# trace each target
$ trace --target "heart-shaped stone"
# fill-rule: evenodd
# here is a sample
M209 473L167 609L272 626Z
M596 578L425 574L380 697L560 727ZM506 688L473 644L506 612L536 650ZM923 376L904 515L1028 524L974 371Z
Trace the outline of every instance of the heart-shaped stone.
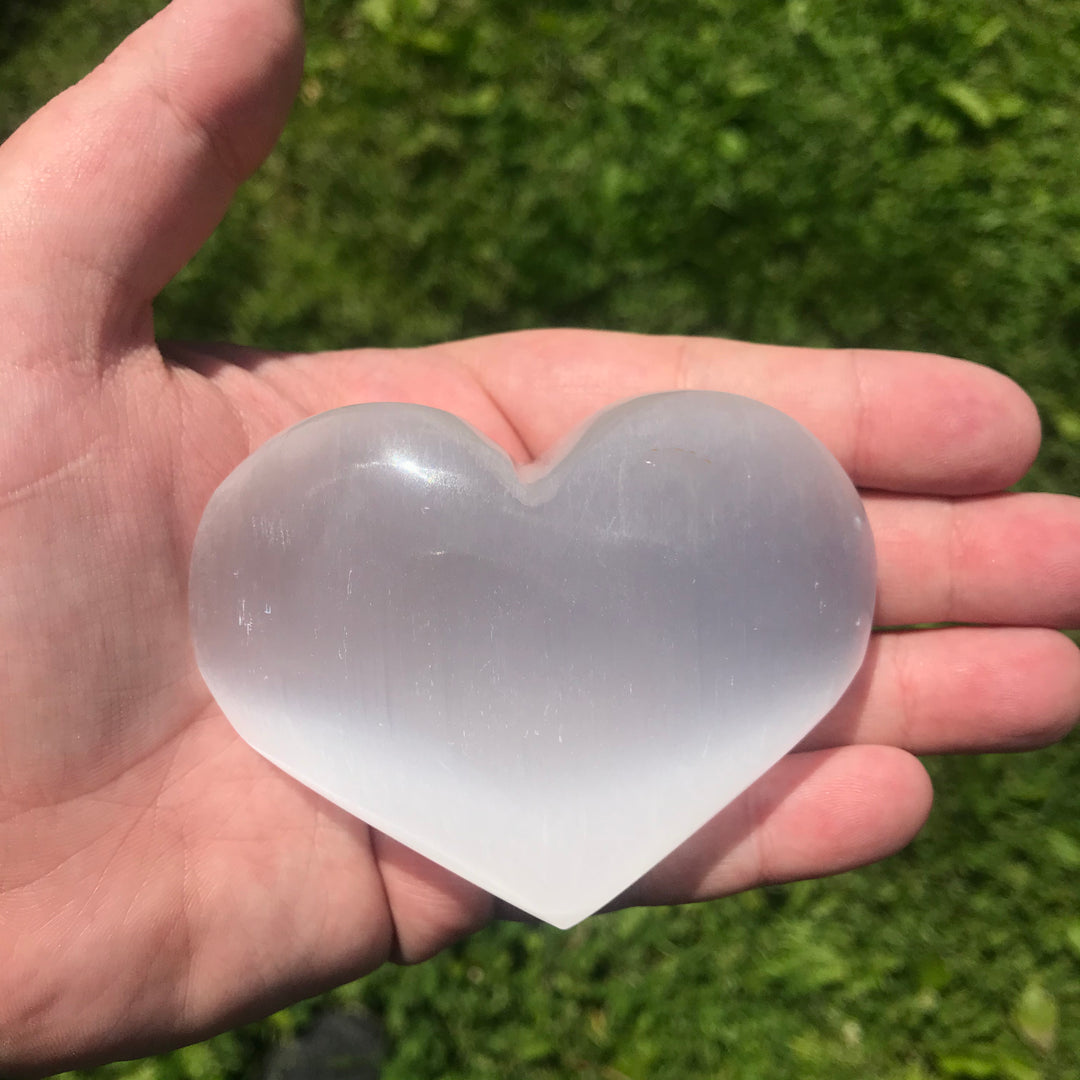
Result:
M527 912L565 928L600 908L694 832L801 740L836 702L862 663L876 593L873 542L860 499L841 467L812 435L784 414L749 399L720 393L678 392L636 398L598 415L553 463L517 475L507 455L451 414L416 405L383 403L342 408L307 420L269 441L231 474L212 497L197 534L191 578L192 623L198 664L221 708L243 738L280 768L363 820Z

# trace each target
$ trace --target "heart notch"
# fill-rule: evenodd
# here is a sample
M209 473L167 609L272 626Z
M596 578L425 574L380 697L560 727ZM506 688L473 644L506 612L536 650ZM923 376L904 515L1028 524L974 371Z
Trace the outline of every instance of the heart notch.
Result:
M859 495L841 467L818 440L788 416L757 401L722 393L687 391L638 397L599 413L551 460L520 475L502 451L448 412L411 404L367 403L320 414L271 439L229 475L210 500L196 536L190 585L192 629L199 668L226 717L249 744L285 772L371 825L524 911L565 928L603 907L708 821L794 747L835 705L862 663L872 623L876 573L872 536Z

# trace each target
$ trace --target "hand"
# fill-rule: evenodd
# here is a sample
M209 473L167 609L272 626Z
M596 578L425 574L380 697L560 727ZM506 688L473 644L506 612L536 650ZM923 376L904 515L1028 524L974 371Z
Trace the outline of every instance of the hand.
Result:
M524 333L401 352L366 350L303 356L228 347L154 344L151 300L217 224L236 186L269 151L299 80L300 15L290 0L176 0L82 83L53 101L0 148L0 552L0 1073L41 1072L157 1050L200 1038L396 960L420 960L492 917L493 899L344 814L270 766L233 735L197 674L187 636L186 578L194 531L211 491L236 464L276 431L310 414L356 401L413 400L459 413L524 463L594 411L619 398L678 386L739 392L774 404L814 430L864 489L881 560L878 624L975 623L975 627L875 635L864 670L842 703L795 752L628 893L627 904L704 899L765 883L833 872L884 856L909 840L929 812L930 784L913 753L1024 749L1062 736L1080 710L1080 661L1069 640L1047 627L1076 625L1080 606L1080 508L1066 497L996 494L1025 472L1040 439L1033 405L1007 378L963 361L909 354L799 350L726 342L563 331Z

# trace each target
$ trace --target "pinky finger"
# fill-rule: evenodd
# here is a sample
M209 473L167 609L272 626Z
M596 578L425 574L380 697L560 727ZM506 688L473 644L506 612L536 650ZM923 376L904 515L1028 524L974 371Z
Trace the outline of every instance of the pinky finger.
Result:
M918 759L894 747L866 745L791 754L627 891L613 906L668 904L711 899L762 885L835 874L884 858L907 844L924 824L932 803L931 783Z

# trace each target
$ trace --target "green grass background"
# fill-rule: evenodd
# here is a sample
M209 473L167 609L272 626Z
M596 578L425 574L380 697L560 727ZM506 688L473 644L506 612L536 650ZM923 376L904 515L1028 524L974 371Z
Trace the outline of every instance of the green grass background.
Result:
M244 191L220 231L158 306L162 334L296 347L418 343L512 327L570 324L661 332L713 333L788 343L902 347L965 355L1010 373L1037 399L1046 425L1046 445L1027 487L1078 492L1080 480L1080 5L1064 0L907 0L751 2L747 0L311 0L308 65L300 100L280 148ZM392 1045L389 1080L514 1080L772 1077L1032 1080L1080 1076L1080 741L1033 755L930 761L938 798L928 829L907 851L881 865L831 880L767 889L706 906L596 918L568 933L500 925L417 969L391 969L258 1024L165 1057L97 1070L95 1078L255 1077L265 1052L327 1007L368 1008L384 1020ZM156 5L145 0L8 0L0 16L0 134L85 71Z

